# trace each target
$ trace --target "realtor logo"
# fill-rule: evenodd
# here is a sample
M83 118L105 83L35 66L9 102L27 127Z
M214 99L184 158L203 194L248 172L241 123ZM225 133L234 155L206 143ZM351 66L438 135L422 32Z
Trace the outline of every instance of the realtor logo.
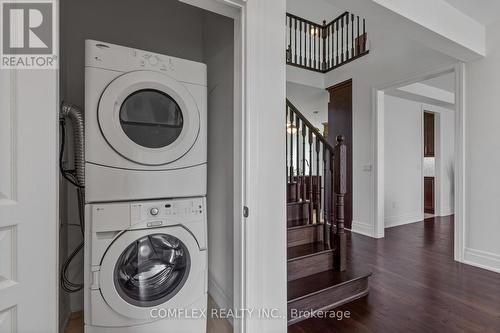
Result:
M25 2L19 1L8 1L2 0L1 5L2 31L1 36L2 40L1 44L2 48L1 57L0 68L31 69L44 69L57 68L57 57L54 52L55 33L55 28L54 5L52 1Z

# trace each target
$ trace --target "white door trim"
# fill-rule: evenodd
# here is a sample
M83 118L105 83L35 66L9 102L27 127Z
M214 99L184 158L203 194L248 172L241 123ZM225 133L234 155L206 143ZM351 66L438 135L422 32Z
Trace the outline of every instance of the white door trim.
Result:
M455 205L454 252L454 257L456 261L463 262L464 252L464 231L466 227L465 182L465 91L465 63L458 63L424 73L409 78L373 88L372 94L373 98L372 108L373 114L372 124L374 132L373 136L374 148L374 175L373 179L374 191L373 201L374 213L373 237L378 238L384 237L384 155L384 90L391 89L407 85L449 73L455 73L455 106L456 110L455 123Z

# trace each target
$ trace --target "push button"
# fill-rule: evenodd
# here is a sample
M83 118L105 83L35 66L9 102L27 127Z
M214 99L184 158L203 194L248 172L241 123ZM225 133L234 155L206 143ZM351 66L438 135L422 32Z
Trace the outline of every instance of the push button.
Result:
M159 211L158 208L152 208L150 209L150 213L153 217L154 216L158 215Z

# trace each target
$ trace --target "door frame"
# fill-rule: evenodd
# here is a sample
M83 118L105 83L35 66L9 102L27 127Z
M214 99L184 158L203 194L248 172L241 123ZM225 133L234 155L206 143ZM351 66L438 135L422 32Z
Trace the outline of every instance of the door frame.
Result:
M373 177L374 198L373 205L374 222L373 227L373 237L383 239L385 226L384 219L384 200L385 184L384 173L385 169L384 162L384 113L384 91L422 81L446 74L455 73L455 171L454 180L455 186L454 209L454 260L464 262L464 237L467 224L466 216L465 193L465 175L466 170L465 159L465 64L460 62L446 66L402 80L385 85L376 86L372 90L372 107L373 117L372 121L373 133L374 170Z

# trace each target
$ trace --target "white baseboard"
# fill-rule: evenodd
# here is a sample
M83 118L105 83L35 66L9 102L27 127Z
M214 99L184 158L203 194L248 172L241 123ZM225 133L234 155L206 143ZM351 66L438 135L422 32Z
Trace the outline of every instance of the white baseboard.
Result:
M443 217L444 216L449 216L454 214L454 210L450 207L445 207L447 208L442 208L439 213L439 216Z
M209 272L208 283L208 291L213 300L220 309L233 309L233 299L232 292L229 293L225 291L211 274ZM231 318L227 319L233 324Z
M464 258L463 263L489 270L495 272L500 273L500 255L484 251L468 248L464 248Z
M374 238L374 226L371 224L363 222L355 221L353 219L352 223L351 232L357 233L363 235Z
M424 219L424 215L423 213L419 211L420 212L416 212L394 216L385 217L384 221L385 225L385 228L387 228L408 224L423 221Z

